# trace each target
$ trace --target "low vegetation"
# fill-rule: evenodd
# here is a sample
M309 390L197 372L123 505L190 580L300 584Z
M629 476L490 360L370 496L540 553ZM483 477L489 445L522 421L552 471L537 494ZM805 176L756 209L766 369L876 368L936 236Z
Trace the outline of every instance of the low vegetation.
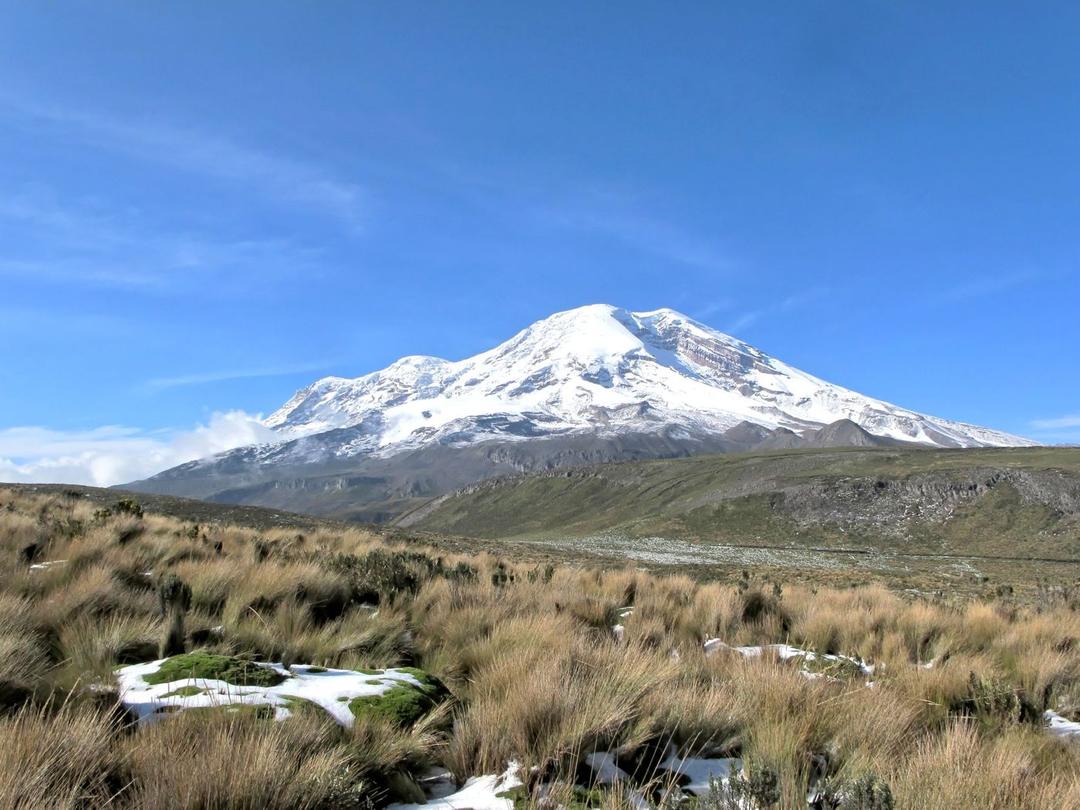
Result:
M575 538L579 544L603 549L605 537L688 539L696 543L813 551L837 562L842 551L853 550L915 558L935 556L1080 563L1080 449L1042 448L953 450L854 448L706 455L605 464L497 479L474 485L404 516L401 523L417 528L494 539Z
M1045 711L1080 721L1080 598L1069 584L1021 600L1005 589L964 601L947 601L872 585L840 589L785 582L750 571L715 582L617 567L605 569L448 554L417 544L394 544L361 529L256 528L184 521L120 499L107 509L75 493L45 495L0 491L0 807L377 808L393 802L420 802L431 767L447 768L456 781L514 770L522 784L505 793L514 805L764 807L876 808L1080 808L1080 743L1048 732ZM281 721L271 712L181 711L137 723L117 690L116 669L162 657L157 682L216 679L239 686L275 686L290 667L314 677L329 668L377 675L395 667L416 681L349 706L354 721L346 725L303 700ZM668 767L672 762L736 762L728 776L692 790L693 774ZM176 698L203 696L197 684L181 683Z

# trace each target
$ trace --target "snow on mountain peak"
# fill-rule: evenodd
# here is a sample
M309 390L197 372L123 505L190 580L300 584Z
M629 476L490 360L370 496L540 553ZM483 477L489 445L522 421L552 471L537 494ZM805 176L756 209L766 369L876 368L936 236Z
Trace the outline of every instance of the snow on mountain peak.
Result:
M338 428L357 428L341 454L375 453L385 455L433 442L462 443L498 438L509 440L579 432L606 434L653 432L678 426L693 434L718 434L742 422L800 432L847 418L875 435L939 446L1022 445L1030 442L995 431L926 416L861 395L804 373L738 340L668 308L638 313L599 303L560 312L535 323L493 349L457 362L426 356L405 356L386 368L354 379L327 377L300 391L265 421L287 438Z

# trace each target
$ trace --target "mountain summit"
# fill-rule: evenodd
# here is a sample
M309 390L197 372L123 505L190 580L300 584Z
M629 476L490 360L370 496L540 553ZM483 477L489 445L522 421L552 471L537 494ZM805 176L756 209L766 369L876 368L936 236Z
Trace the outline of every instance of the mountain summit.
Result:
M609 305L592 305L558 313L538 322L488 352L455 363L432 357L405 357L385 369L354 379L327 377L302 390L266 420L266 425L292 436L361 425L366 428L348 452L387 454L433 442L462 443L498 438L517 439L584 431L605 435L680 427L693 434L720 434L743 422L800 433L847 419L876 436L940 447L1015 446L1031 443L1003 433L916 413L823 381L771 357L745 343L669 309L633 313Z
M745 343L668 309L636 313L606 305L592 305L558 313L534 324L492 350L458 361L422 356L405 357L382 370L356 378L326 377L303 389L264 421L281 437L279 442L241 448L180 466L128 486L133 489L370 520L388 519L428 498L492 476L589 463L740 450L911 444L932 447L1022 446L1031 442L1005 433L917 413L834 385L794 368Z

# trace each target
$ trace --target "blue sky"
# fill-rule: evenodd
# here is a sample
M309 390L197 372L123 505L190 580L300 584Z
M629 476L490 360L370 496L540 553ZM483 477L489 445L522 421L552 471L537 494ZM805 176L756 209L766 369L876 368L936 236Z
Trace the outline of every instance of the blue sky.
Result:
M268 412L318 375L366 373L404 354L470 355L559 309L601 301L640 310L671 306L831 381L915 409L1054 441L1080 441L1080 159L1080 9L1075 4L929 3L672 4L668 3L274 3L4 3L0 7L0 460L9 477L79 477L100 481L176 457L176 444L207 451L259 432L244 415ZM102 452L118 454L90 476L86 460Z

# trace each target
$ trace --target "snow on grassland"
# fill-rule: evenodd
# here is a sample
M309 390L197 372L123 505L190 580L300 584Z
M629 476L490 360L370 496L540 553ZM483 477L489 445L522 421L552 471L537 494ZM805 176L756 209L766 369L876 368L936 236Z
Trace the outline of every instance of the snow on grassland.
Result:
M524 784L518 776L520 768L516 762L510 762L506 771L498 775L484 775L468 779L461 788L448 794L433 798L422 804L392 804L385 810L465 810L513 810L514 800L501 795Z
M869 677L874 671L874 666L847 656L815 653L785 644L773 644L757 646L729 646L720 639L710 639L704 643L704 650L707 655L720 650L728 650L739 653L745 657L759 657L765 654L772 654L784 661L791 659L800 659L806 664L817 664L827 668L831 665L837 665L842 668L852 668Z
M1080 740L1080 722L1071 721L1055 712L1049 710L1044 713L1044 717L1048 724L1050 733L1060 737L1075 738Z
M121 702L138 717L140 723L153 721L172 711L229 706L270 707L276 719L284 719L302 701L319 706L343 726L351 726L354 718L348 702L361 697L377 697L402 684L423 689L423 684L413 674L395 669L362 672L295 665L287 669L279 664L255 664L251 666L273 673L280 682L271 686L241 685L214 678L184 677L160 683L152 682L166 659L124 667L116 671Z
M705 642L704 649L707 655L722 650L735 652L746 657L759 657L766 654L774 654L782 661L801 660L802 664L801 672L809 678L821 677L820 669L827 671L834 665L854 671L860 671L867 679L874 674L875 666L847 656L820 654L784 644L733 647L726 644L720 639L712 639ZM1047 710L1043 714L1047 730L1052 734L1059 737L1080 739L1080 722L1070 720L1051 710ZM915 666L922 670L934 669L936 662L930 661ZM866 686L873 686L872 682L868 681Z

